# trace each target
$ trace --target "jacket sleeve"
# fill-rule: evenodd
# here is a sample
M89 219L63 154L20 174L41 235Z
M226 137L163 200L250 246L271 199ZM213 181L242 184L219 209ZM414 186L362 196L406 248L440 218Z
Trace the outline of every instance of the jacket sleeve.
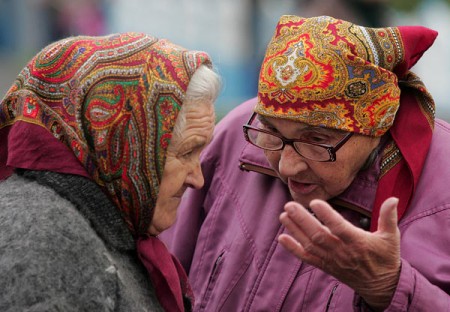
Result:
M431 201L429 196L421 194L422 202L413 207L413 211L405 218L401 220L399 225L401 232L401 268L399 281L390 305L385 311L391 312L396 311L450 311L450 251L449 247L450 234L447 230L450 213L449 204L442 204L438 205L432 204L426 205L426 201ZM445 202L445 193L435 195L438 201ZM366 309L356 311L371 311Z
M402 259L402 267L399 282L395 293L390 305L386 311L449 311L450 305L450 296L440 288L432 284L418 271L406 261Z
M401 312L424 311L450 311L450 296L444 291L438 287L432 284L419 272L406 261L402 258L402 263L400 277L396 290L389 306L384 312ZM374 311L364 303L359 296L356 296L354 310L356 312L371 312Z

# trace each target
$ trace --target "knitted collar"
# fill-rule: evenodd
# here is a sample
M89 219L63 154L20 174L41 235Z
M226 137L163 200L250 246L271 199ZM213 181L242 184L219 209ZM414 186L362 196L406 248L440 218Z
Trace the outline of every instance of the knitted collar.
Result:
M39 184L47 186L53 189L62 197L66 199L74 205L77 209L90 223L92 227L107 246L120 251L129 251L136 250L136 244L126 224L121 216L119 211L94 181L77 175L64 174L48 171L17 170L18 174L23 176L28 179L38 182Z
M84 177L78 175L64 174L48 171L34 171L18 169L17 173L29 179L54 189L59 195L71 202L90 223L92 227L109 248L124 252L135 251L137 255L149 274L160 302L165 309L171 311L181 311L190 310L193 304L194 298L186 273L177 259L169 253L165 245L157 237L140 237L136 243L119 211L99 187L96 183Z

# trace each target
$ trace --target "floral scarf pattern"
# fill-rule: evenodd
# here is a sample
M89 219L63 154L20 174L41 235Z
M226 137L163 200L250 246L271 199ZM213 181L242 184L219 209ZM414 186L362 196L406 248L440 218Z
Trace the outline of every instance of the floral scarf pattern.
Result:
M139 33L124 33L98 37L73 37L61 40L48 46L35 56L21 72L1 102L0 111L0 141L2 148L0 155L0 179L6 178L14 168L44 170L83 175L92 179L101 187L120 211L132 234L139 242L138 247L145 244L148 229L152 219L165 162L166 153L178 113L181 107L189 81L196 69L203 64L211 66L210 56L200 51L189 51L166 40ZM170 259L164 246L157 242L158 253L140 258L148 261L145 267L154 266L164 280L178 265L170 264L170 271L158 258ZM181 295L180 285L177 281L176 310L183 310ZM23 152L24 148L31 147L32 152ZM187 284L184 276L181 284ZM169 305L176 300L169 299Z
M148 228L152 215L150 207L154 207L165 162L165 154L178 112L181 107L190 78L199 64L210 64L208 55L202 52L188 51L167 41L137 33L126 33L100 37L73 37L59 41L45 48L23 69L1 103L0 118L0 128L6 128L20 122L41 126L71 149L90 177L106 190L112 200L121 210L134 236L144 234Z

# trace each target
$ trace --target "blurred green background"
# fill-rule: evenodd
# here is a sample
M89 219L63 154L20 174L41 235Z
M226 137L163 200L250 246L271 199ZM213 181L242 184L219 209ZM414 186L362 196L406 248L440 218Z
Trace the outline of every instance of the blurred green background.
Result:
M450 120L450 100L446 93L448 86L446 76L450 71L450 46L447 40L450 36L450 0L229 0L0 0L0 93L2 97L26 62L44 46L55 40L72 35L100 35L128 31L140 31L159 37L167 38L187 48L204 50L210 53L224 81L224 89L216 105L219 118L243 101L256 95L259 68L265 49L280 15L289 14L304 16L328 15L348 20L361 25L375 27L405 25L423 25L437 30L440 34L434 45L413 69L422 79L435 98L438 117Z

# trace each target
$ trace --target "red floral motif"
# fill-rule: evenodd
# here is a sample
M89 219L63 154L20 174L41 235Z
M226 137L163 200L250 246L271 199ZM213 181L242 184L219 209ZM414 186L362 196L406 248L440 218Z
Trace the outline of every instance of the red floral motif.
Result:
M292 16L283 16L278 23L275 33L269 45L260 71L257 112L263 115L298 120L316 126L325 124L330 127L363 134L382 135L392 124L394 118L387 118L380 114L367 114L367 110L359 114L347 114L344 121L335 109L335 105L344 105L347 112L359 111L370 102L374 112L389 104L394 114L398 109L400 94L396 75L388 71L400 61L394 57L404 54L395 43L400 36L398 29L392 28L389 32L385 29L380 30L363 27L329 17L307 18ZM384 65L389 64L387 69L370 62L374 55L387 55L386 60L378 60ZM368 40L381 40L375 43ZM381 122L383 127L377 128ZM383 51L376 51L372 49L380 49ZM334 125L329 123L335 121ZM387 93L388 97L383 96Z

